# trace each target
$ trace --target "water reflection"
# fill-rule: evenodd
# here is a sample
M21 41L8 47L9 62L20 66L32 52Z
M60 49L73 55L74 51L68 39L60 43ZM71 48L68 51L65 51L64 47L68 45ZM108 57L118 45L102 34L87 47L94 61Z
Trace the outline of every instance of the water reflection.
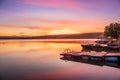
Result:
M64 49L69 48L73 50L78 51L82 50L80 43L82 43L82 41L81 41L78 43L72 43L74 42L68 43L64 42L60 43L49 42L33 41L1 41L0 44L0 80L107 80L105 79L112 80L118 80L120 79L119 74L120 76L120 69L107 66L103 66L101 67L88 64L80 62L81 63L69 62L65 62L64 60L60 60L60 54ZM83 42L84 44L84 41Z
M118 62L108 62L96 61L86 60L76 59L70 58L62 57L60 58L61 60L70 61L77 62L84 63L92 65L101 66L101 67L104 66L108 66L118 68L120 68L120 63Z

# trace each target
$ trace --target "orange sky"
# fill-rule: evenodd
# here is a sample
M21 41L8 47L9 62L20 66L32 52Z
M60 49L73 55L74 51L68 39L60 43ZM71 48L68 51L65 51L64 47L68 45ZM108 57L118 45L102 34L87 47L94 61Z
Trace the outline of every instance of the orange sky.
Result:
M104 30L104 26L106 25L106 22L100 23L99 22L97 23L89 22L91 21L87 22L88 21L83 22L72 20L74 21L70 20L72 21L52 21L48 22L50 21L46 22L48 21L44 22L47 23L44 25L48 25L47 27L43 25L39 26L38 24L37 26L37 22L39 25L39 20L38 22L36 21L33 22L34 25L36 22L36 26L23 26L21 25L22 26L17 25L19 26L15 25L1 25L0 27L1 33L0 31L0 36L31 36L46 35L61 34L72 34L81 33L96 32L103 32ZM29 22L32 23L32 22L33 21ZM102 25L103 27L101 27Z
M93 1L85 0L42 0L18 0L20 1L13 0L9 1L9 0L4 1L4 0L0 3L1 4L0 9L0 36L35 36L44 35L63 34L73 34L80 33L99 32L103 32L106 25L108 25L113 22L119 22L120 12L120 2L117 0L98 0L100 1L92 0Z

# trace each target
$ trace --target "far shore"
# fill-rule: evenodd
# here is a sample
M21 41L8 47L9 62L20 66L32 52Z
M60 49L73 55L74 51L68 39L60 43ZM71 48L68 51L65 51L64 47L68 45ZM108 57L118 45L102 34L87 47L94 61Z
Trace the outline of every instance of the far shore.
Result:
M70 34L56 35L51 35L37 36L0 36L0 40L9 40L13 39L11 40L16 39L99 39L104 38L103 33L101 32L93 32L95 33L90 33L76 34Z

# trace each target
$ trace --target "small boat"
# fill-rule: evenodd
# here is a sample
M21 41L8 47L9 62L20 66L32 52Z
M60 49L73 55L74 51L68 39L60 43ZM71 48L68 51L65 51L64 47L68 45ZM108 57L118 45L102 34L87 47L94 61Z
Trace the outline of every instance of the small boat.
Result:
M96 51L116 51L120 52L120 45L114 44L107 44L109 45L103 44L83 44L81 45L83 49L83 51L87 50Z
M106 44L110 41L106 39L100 39L94 42L96 42L97 43L102 44Z

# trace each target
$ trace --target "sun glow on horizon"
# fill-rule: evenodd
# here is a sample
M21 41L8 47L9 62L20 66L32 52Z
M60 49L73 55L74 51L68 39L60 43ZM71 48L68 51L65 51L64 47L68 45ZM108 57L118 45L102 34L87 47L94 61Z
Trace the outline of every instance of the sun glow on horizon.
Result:
M68 29L64 29L62 30L53 30L49 33L52 35L57 34L74 34L81 33L73 30Z
M0 0L1 1L0 4L0 36L38 36L47 35L66 34L72 34L85 33L102 32L104 31L104 27L109 24L112 23L119 21L120 13L120 1L118 0L108 0L99 0L100 1L95 0L91 1L87 0Z

